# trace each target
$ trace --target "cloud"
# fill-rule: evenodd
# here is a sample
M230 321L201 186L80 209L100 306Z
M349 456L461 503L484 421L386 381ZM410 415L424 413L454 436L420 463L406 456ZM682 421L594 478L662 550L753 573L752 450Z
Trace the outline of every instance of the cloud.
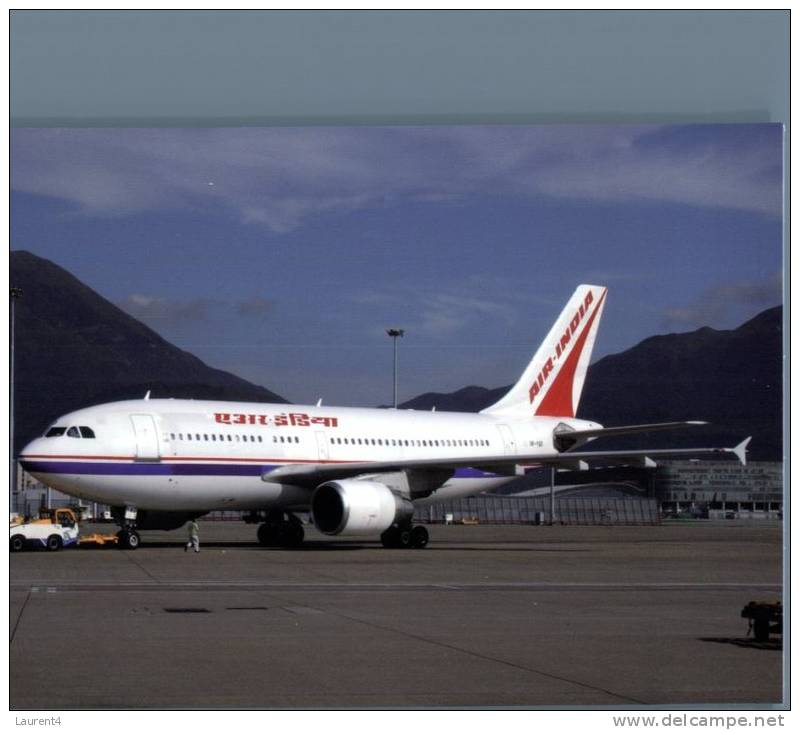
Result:
M238 302L235 307L238 314L245 317L262 318L271 312L275 303L268 299L261 297L254 297L250 299Z
M163 298L155 297L134 293L125 300L118 302L118 306L133 317L153 326L168 326L180 324L203 322L208 320L209 311L214 302L209 299L198 299L186 301L171 301Z
M438 293L430 297L426 297L420 313L419 327L423 333L433 335L450 334L466 328L479 318L486 319L500 320L507 323L513 319L513 311L505 305L495 301L473 297L443 293Z
M250 318L262 318L271 313L274 307L274 301L258 296L239 301L223 302L207 298L200 298L180 301L134 293L122 301L117 303L120 308L135 318L158 329L182 325L208 322L212 317L222 311L233 312L241 317Z
M408 202L444 204L474 196L552 197L614 204L645 201L742 210L776 216L781 214L782 131L779 125L731 125L692 127L553 125L549 126L272 128L212 129L13 129L11 149L12 189L66 201L88 216L117 216L162 209L202 210L217 205L246 224L262 226L276 234L285 234L317 217Z
M732 282L718 285L706 291L696 302L685 307L668 309L664 314L664 325L669 328L691 328L705 326L720 326L720 323L730 326L740 321L744 311L753 312L781 303L782 298L782 278L779 273L768 279L752 282Z
M498 293L496 297L487 289L482 296L463 294L460 288L447 291L421 290L414 287L403 287L393 292L377 291L365 291L353 296L352 300L358 305L369 307L370 321L366 329L372 336L380 332L374 324L375 319L400 327L406 328L417 336L429 336L436 339L453 335L467 329L478 329L480 324L510 326L516 320L515 297L514 293Z

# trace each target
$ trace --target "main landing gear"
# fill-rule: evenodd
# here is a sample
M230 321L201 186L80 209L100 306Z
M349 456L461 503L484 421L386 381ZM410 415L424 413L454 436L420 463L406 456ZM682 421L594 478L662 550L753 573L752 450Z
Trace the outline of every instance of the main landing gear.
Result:
M415 548L420 549L426 547L429 541L429 534L427 529L421 525L411 526L411 524L395 524L388 528L381 536L381 542L384 547L389 548Z
M265 521L258 529L257 535L259 543L265 547L276 547L295 548L300 546L304 539L304 531L302 523L295 515L278 510L271 510L266 513Z

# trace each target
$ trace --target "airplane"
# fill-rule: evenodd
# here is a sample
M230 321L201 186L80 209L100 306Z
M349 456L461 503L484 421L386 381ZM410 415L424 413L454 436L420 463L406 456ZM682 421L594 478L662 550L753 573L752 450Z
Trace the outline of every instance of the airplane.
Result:
M515 479L528 468L586 469L591 463L654 465L653 458L735 455L744 465L749 437L733 448L575 451L595 438L702 425L702 420L610 427L575 417L607 295L605 286L579 285L515 385L500 400L478 413L426 412L408 410L149 398L97 405L65 414L22 450L19 458L24 469L40 482L68 494L111 506L121 546L132 550L140 545L139 529L176 529L187 521L214 510L250 511L261 522L256 535L263 546L297 547L304 541L303 521L296 515L308 513L315 527L324 534L378 538L385 547L424 548L429 541L427 528L411 523L415 507L490 491Z

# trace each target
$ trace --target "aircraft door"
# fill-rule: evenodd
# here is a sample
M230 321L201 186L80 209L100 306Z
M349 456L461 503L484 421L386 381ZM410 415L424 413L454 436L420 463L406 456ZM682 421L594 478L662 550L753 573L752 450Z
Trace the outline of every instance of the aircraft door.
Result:
M329 461L329 456L327 434L322 431L316 431L315 434L318 450L318 457L320 461Z
M504 455L513 455L517 453L515 438L509 426L505 424L498 424L497 427L500 433L504 447Z
M160 460L160 455L159 448L158 437L153 416L145 414L138 414L136 415L131 415L131 419L136 437L136 454L135 458L139 460Z

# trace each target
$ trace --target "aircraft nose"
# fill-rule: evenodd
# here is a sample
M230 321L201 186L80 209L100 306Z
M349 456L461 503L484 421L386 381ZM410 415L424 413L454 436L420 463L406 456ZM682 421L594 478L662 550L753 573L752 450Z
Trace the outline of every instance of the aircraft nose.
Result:
M45 439L41 438L36 438L27 444L18 454L18 458L24 468L27 468L25 463L29 463L38 456L48 455L49 445Z

